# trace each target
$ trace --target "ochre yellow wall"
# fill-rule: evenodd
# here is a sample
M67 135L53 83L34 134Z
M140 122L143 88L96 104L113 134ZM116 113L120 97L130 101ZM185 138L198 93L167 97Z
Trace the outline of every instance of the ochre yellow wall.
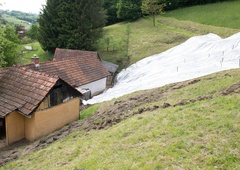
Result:
M37 110L37 111L45 109L49 107L50 100L50 96L49 94L39 106Z
M35 139L39 138L52 132L62 127L67 124L79 119L79 113L80 107L79 109L80 99L78 98L76 98L56 106L52 107L52 108L40 111L38 111L35 113Z
M6 127L6 144L8 145L20 140L24 138L25 137L24 126L24 116L20 114L19 113L14 111L5 117Z
M6 119L6 141L7 145L11 144L24 138L29 139L27 140L33 141L58 129L62 127L67 124L79 119L80 103L80 98L76 98L71 100L50 108L42 110L36 112L31 115L31 119L24 116L17 112L13 112L6 116L5 121Z
M29 141L33 141L35 138L35 114L33 114L32 113L31 118L29 118L25 117L25 138L29 140Z
M25 117L25 138L29 140L30 141L34 141L36 138L36 134L35 130L36 132L35 121L35 113L33 113L30 118ZM36 113L37 112L41 110L46 109L49 107L50 98L50 95L48 95L42 102L37 109ZM49 111L51 111L50 109Z

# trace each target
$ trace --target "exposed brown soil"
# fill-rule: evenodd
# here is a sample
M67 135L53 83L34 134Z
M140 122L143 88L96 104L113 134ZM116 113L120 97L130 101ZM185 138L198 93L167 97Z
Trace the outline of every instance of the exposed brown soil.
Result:
M31 143L25 140L20 141L8 147L2 148L0 151L0 166L2 166L8 162L12 161L22 156L41 149L58 140L66 136L72 132L78 130L82 130L86 131L95 130L105 129L124 120L137 114L141 114L147 111L152 111L160 108L164 109L170 107L174 107L212 98L214 95L204 96L200 96L196 98L188 100L184 99L176 103L163 103L162 105L144 106L147 103L153 103L161 100L165 98L169 93L173 91L193 84L202 80L200 79L196 79L187 81L180 83L176 83L169 85L164 90L160 90L152 89L154 90L143 91L134 95L130 95L122 100L121 99L105 103L102 104L93 116L83 121L76 121L53 133L41 139ZM225 95L229 94L233 92L240 92L240 83L234 85L220 93L221 95ZM84 106L85 109L89 106Z
M0 149L6 146L5 142L5 138L1 139L0 137Z
M240 83L237 83L233 85L226 89L221 92L223 95L228 95L232 93L240 93Z

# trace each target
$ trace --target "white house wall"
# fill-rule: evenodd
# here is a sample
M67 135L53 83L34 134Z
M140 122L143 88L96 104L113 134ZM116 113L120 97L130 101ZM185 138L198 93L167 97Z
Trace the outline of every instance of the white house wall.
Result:
M75 88L78 90L83 89L81 88L86 88L90 89L91 93L92 96L96 95L101 92L103 92L106 88L106 84L107 78L104 78L90 83L88 84L86 84L82 86Z

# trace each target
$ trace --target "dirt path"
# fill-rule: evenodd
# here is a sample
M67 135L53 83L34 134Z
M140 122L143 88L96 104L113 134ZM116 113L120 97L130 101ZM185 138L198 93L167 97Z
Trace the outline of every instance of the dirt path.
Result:
M146 107L142 106L147 103L145 102L151 103L149 102L159 101L165 98L168 94L174 90L182 88L201 81L200 79L194 79L196 80L186 81L181 83L177 83L168 85L165 91L156 90L152 90L144 91L133 97L130 96L122 100L113 101L102 104L93 116L83 121L76 121L53 133L41 139L31 143L25 140L20 141L9 147L2 148L0 151L0 167L9 162L17 159L22 156L41 149L58 140L65 137L72 132L78 130L82 130L86 131L95 130L105 129L130 117L137 114L141 114L147 111L152 111L161 108L176 107L174 106L184 105L198 101L208 99L213 97L213 95L205 96L200 96L194 99L188 100L182 100L177 103L171 104L165 102L162 106L157 105ZM227 95L234 92L240 92L240 83L238 83L225 90L219 93L222 95ZM135 111L131 112L134 108L139 108ZM110 108L107 111L106 108Z

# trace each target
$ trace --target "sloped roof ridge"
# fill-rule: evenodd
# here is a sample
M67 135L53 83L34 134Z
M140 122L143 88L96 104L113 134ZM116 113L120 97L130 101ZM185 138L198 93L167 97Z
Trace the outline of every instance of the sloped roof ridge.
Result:
M66 61L67 60L79 59L79 57L85 58L84 57L90 57L90 56L86 55L85 56L80 56L81 55L71 56L72 57L58 58L57 60L54 60L52 62L64 61L63 60ZM98 56L96 56L96 58L98 58ZM91 56L92 57L92 56ZM95 56L94 56L95 57Z
M25 115L31 114L32 112L56 83L60 78L55 75L51 75L46 73L33 70L23 67L15 66L17 67L10 67L6 69L2 73L0 77L0 87L1 85L0 93L0 98L5 99L0 101L0 105L2 109L0 111L0 117L3 117L13 111L18 110Z
M90 51L82 50L74 49L70 49L56 48L55 51L53 58L53 60L58 60L62 58L67 58L75 56L82 57L87 55L90 56L94 56L94 55L98 56L99 60L100 58L100 57L97 51Z
M93 51L89 50L91 51L87 50L73 49L60 48L56 48L55 51L56 52L58 50L62 50L75 51L86 52L99 53L97 51Z
M41 71L34 70L24 67L22 67L23 69L27 71L31 72L35 73L34 72L38 74L44 75L45 76L54 78L58 79L60 77L57 75L55 75L44 72L39 72Z
M54 74L50 74L46 72L35 70L34 70L27 66L31 66L34 64L30 63L32 64L18 65L19 66L5 67L1 69L3 70L0 70L0 78L10 70L17 69L21 69L25 71L27 71L33 73L39 74L45 76L53 78L57 78L58 80L59 76ZM50 63L54 61L45 61L47 62L42 62L45 63Z
M34 69L34 70L29 67L35 65L31 63L32 64L27 64L19 66L17 67L22 68L30 72L30 71L35 72L48 77L55 78L59 79L60 77L59 76L55 74L51 74L43 71L39 71L36 69ZM52 61L48 61L44 62L40 63L41 64L54 62Z

